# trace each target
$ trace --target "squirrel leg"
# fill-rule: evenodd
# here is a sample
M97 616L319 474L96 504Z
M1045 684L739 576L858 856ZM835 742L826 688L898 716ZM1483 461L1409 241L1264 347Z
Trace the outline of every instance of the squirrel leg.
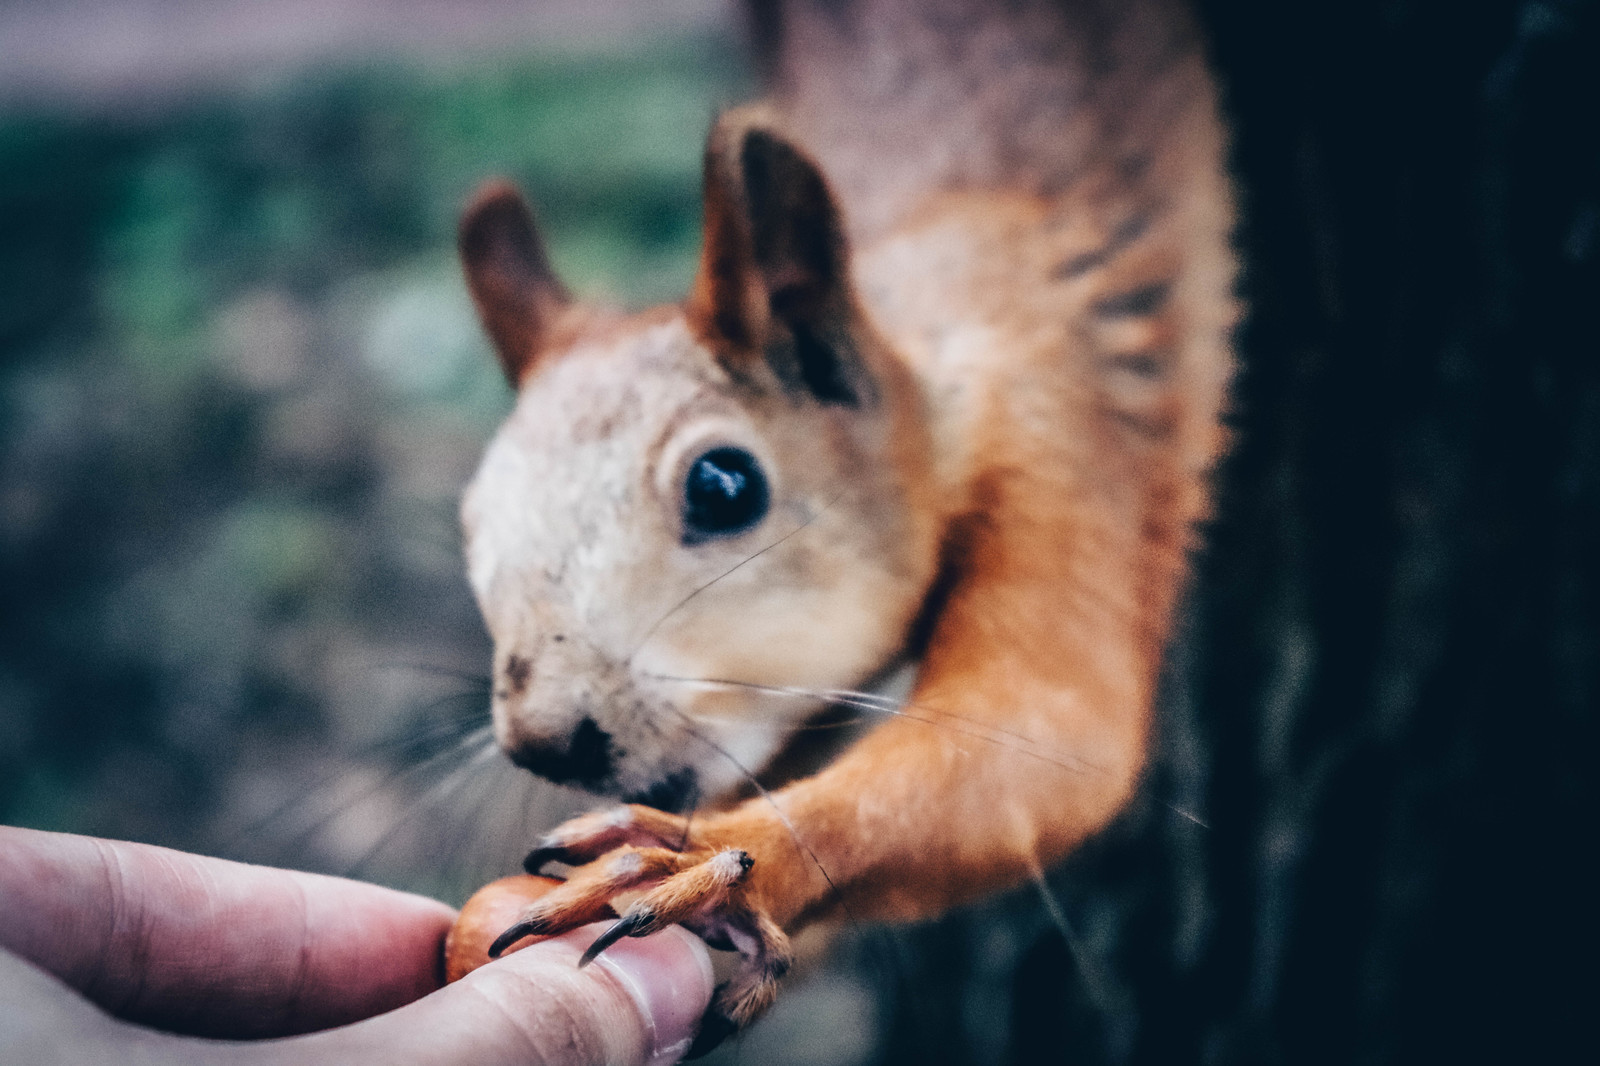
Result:
M736 952L741 959L731 978L719 987L691 1055L704 1053L763 1013L774 1002L780 981L793 963L788 936L767 911L763 895L749 891L756 861L743 847L723 846L744 839L765 840L767 834L739 828L710 840L684 818L636 805L574 818L546 835L524 863L534 873L553 861L576 866L568 881L525 909L496 940L489 953L496 956L527 935L555 935L612 916L615 897L633 896L610 927L588 948L579 964L587 964L621 938L647 936L670 924L682 924L715 948ZM763 848L777 854L765 864L782 866L782 849Z
M539 840L524 860L523 866L529 874L539 874L547 864L554 862L575 866L586 864L620 847L626 846L666 848L681 852L688 844L687 822L681 817L636 804L579 816L564 823Z
M683 869L686 858L666 848L641 848L625 846L576 871L566 883L548 893L523 910L512 924L490 946L488 954L494 959L523 937L555 935L588 923L601 920L612 914L611 901L616 896L666 881Z
M719 987L688 1057L695 1058L712 1050L730 1034L743 1028L767 1010L776 998L780 982L792 965L793 957L788 936L769 916L759 909L737 909L708 915L702 919L684 924L714 947L737 950L741 958L740 965L728 982Z

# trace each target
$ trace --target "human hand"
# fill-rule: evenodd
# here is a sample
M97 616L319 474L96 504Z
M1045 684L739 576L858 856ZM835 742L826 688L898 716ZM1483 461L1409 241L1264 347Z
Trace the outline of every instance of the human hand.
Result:
M156 1063L276 1062L491 1063L671 1063L686 1050L713 991L710 962L701 941L679 929L613 946L592 966L579 970L575 962L601 926L527 947L443 989L438 988L440 945L454 914L441 903L357 882L235 863L152 847L0 826L0 1061Z

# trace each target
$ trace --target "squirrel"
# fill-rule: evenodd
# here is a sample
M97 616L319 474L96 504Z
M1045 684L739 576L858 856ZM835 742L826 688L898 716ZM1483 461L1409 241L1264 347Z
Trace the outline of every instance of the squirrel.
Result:
M576 302L554 274L525 199L504 181L485 186L464 214L458 239L469 291L517 399L462 501L469 578L494 643L495 739L519 766L627 804L574 819L537 842L527 867L573 866L568 880L524 906L488 951L615 916L589 953L677 922L742 959L715 999L701 1036L711 1042L762 1013L790 962L789 933L843 908L856 918L923 918L1036 877L1109 821L1129 798L1143 769L1159 667L1222 449L1238 303L1226 137L1200 31L1178 0L793 0L749 4L767 96L718 118L705 147L703 256L685 302L630 315ZM768 788L760 777L829 703L882 712L883 720L815 771ZM857 691L909 662L916 680L903 702Z

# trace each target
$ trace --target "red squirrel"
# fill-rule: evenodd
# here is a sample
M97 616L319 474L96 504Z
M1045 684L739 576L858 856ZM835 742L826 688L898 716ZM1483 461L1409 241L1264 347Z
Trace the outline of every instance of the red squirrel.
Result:
M628 802L556 827L529 855L530 872L556 861L574 867L565 883L521 907L489 951L615 915L592 950L678 922L743 958L708 1015L707 1033L742 1027L768 1007L790 959L788 933L845 907L854 918L916 919L1018 884L1058 861L1120 810L1142 771L1158 670L1220 452L1237 306L1225 134L1198 29L1175 0L859 0L751 4L769 81L766 98L720 117L704 152L704 253L685 302L628 315L576 302L553 273L525 200L506 183L487 185L463 216L459 242L470 292L518 399L463 500L469 576L495 644L493 728L507 755L534 772ZM860 707L885 719L823 767L772 789L749 786L828 703ZM909 662L916 680L903 702L857 691Z

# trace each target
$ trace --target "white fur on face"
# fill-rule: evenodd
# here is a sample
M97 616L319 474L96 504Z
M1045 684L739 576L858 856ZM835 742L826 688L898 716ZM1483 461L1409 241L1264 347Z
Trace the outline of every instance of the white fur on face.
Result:
M828 409L807 400L734 383L677 318L578 346L541 366L524 386L517 408L491 444L464 501L469 576L496 645L496 730L507 748L529 737L562 738L588 717L609 737L616 772L596 788L637 796L675 773L693 772L702 796L711 799L765 764L817 704L731 686L691 684L686 679L817 689L852 686L894 658L931 575L931 548L909 532L902 492L880 454L888 435L882 414ZM718 445L740 447L757 457L769 482L771 510L752 530L685 546L681 521L683 480L693 460Z

